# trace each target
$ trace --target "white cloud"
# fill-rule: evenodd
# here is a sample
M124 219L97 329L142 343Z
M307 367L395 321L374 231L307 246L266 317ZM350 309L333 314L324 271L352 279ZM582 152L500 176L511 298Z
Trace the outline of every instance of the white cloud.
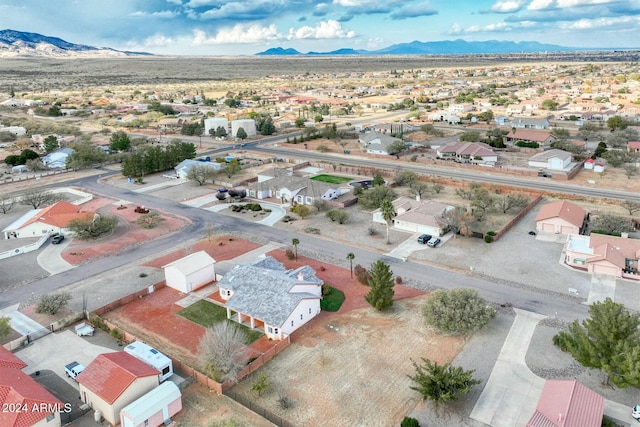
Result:
M491 6L491 11L499 13L510 13L519 11L523 6L526 0L499 0Z
M619 3L619 0L533 0L527 9L532 10L564 9L565 8L599 5Z
M180 5L182 4L182 0L166 0L166 2L172 4L176 5Z
M561 24L561 29L566 30L582 30L605 29L621 29L624 27L636 28L640 23L640 17L628 17L609 18L581 19L574 22Z
M296 30L294 28L290 28L287 38L290 40L303 39L327 39L348 38L352 38L356 35L354 31L348 31L342 28L342 24L337 21L331 20L320 22L317 26L313 27L309 26L303 26Z
M165 10L167 11L148 12L144 11L137 11L130 14L130 16L143 17L150 17L163 18L167 19L172 18L179 16L180 15L176 12L172 11Z
M194 30L193 35L193 45L238 44L256 43L268 40L274 40L283 38L277 32L277 27L273 24L266 27L257 24L249 25L237 24L230 28L224 28L218 31L215 36L211 37L201 30Z
M161 34L156 34L144 40L143 45L145 48L152 47L156 47L173 45L176 42L171 37L167 37Z
M366 5L373 2L370 0L333 0L333 4L345 7L355 7L359 6Z

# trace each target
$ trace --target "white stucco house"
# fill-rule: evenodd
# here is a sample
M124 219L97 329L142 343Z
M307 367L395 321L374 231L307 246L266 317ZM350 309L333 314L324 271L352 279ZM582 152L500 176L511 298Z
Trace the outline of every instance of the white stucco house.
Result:
M32 209L2 230L6 239L15 238L20 238L39 237L46 234L59 233L65 234L71 232L68 228L69 222L74 219L95 219L96 213L92 211L82 211L80 207L65 201L60 201L52 205L37 209Z
M489 145L481 142L450 142L438 148L436 152L438 158L446 160L453 160L459 162L476 164L490 166L494 166L498 159L497 153L495 153Z
M387 155L389 146L394 143L401 140L397 138L382 133L376 132L369 132L359 137L359 141L363 148L365 148L367 153L376 154Z
M185 293L191 292L216 280L215 269L214 267L215 261L211 256L204 251L199 251L162 266L164 271L166 284L170 287Z
M52 152L43 157L42 158L42 163L46 166L51 169L62 169L66 168L66 161L67 157L75 152L75 150L68 148L63 148Z
M640 240L629 238L625 232L621 237L592 233L588 236L572 234L568 235L564 248L566 264L576 269L586 271L593 274L601 274L633 280L640 280Z
M187 179L189 170L194 166L203 167L207 167L212 169L217 172L223 169L223 164L216 162L206 162L195 160L189 159L185 159L177 165L174 168L177 177L181 179Z
M572 161L572 154L562 150L556 149L552 149L538 153L528 159L528 166L534 168L540 168L552 170L566 170L570 168Z
M266 257L252 264L237 265L232 269L218 282L219 294L227 310L227 318L250 327L263 329L269 339L281 340L308 322L320 313L320 301L322 297L322 280L316 277L315 270L308 266L304 266L288 271L285 266L272 257Z
M447 228L441 219L445 212L450 209L454 209L452 206L429 200L424 201L402 196L392 202L396 215L392 227L398 230L414 233L428 234L439 237L443 235L447 232ZM381 210L378 209L372 212L373 217L372 221L376 223L387 224L382 217Z
M258 199L275 198L279 199L283 203L291 203L307 205L313 205L315 200L321 200L328 201L333 200L350 191L349 187L340 187L323 182L314 180L308 177L301 177L290 175L283 175L260 181L248 187L247 192L249 197Z

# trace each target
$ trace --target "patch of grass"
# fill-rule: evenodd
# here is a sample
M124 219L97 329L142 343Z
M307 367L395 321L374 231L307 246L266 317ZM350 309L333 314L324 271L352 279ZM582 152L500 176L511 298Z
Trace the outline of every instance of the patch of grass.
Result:
M248 327L249 326L236 324L236 325L240 327L245 331L247 338L247 344L251 344L252 343L263 336L264 332L259 330L251 329Z
M209 327L217 323L227 320L227 314L225 308L217 305L205 300L200 300L178 312L179 315L198 324L205 327Z
M345 294L340 290L329 286L329 293L322 298L320 305L322 310L332 312L338 311L345 299Z
M349 182L350 182L354 179L351 178L339 176L326 174L321 174L311 178L311 180L314 180L331 184L341 184Z

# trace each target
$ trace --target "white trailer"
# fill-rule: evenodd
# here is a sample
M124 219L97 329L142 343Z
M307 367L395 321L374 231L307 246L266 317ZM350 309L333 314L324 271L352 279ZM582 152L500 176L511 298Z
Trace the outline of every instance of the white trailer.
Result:
M134 341L125 347L124 351L153 367L159 370L161 373L159 377L160 382L164 381L173 374L173 368L171 359L154 348L142 342Z

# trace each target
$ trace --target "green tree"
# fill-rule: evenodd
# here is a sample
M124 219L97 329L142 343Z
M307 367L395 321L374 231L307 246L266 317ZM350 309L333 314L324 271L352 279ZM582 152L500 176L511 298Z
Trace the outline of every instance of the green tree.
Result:
M270 383L268 381L268 375L264 373L259 373L256 382L252 383L251 390L255 392L260 396L270 387Z
M42 295L38 301L36 307L36 313L43 314L53 315L57 314L60 310L66 307L71 299L71 293L67 292L56 292L58 293L48 294Z
M298 252L297 251L298 243L299 245L300 241L298 238L293 238L292 240L292 244L294 247L295 257L295 261L297 261Z
M10 324L10 320L12 320L8 317L3 317L0 317L0 339L10 334L13 330Z
M594 156L596 156L596 157L600 156L605 152L607 151L607 146L605 142L601 141L602 142L599 142L597 147L594 152Z
M74 145L75 152L69 155L66 160L66 164L67 168L77 170L93 167L95 165L100 165L107 161L108 155L104 150L89 143L82 143Z
M374 187L379 186L381 186L385 184L385 180L384 179L380 173L375 173L373 177L372 183Z
M125 132L119 131L112 134L110 141L109 148L113 151L128 151L131 147L131 141L128 135Z
M350 274L351 280L353 277L353 261L355 258L355 254L351 252L347 254L346 259L349 260L350 266Z
M236 159L232 159L223 169L223 173L229 178L241 171L241 166L238 160Z
M614 116L607 119L607 127L614 130L616 129L620 129L626 127L625 122L622 117L618 116Z
M236 137L242 140L246 139L248 136L246 132L243 127L239 127L236 133Z
M417 181L417 175L415 172L407 170L402 170L397 173L394 179L397 186L403 187L407 186L410 187L414 185Z
M383 185L379 185L365 191L358 197L358 203L363 209L370 210L374 210L380 208L382 204L385 200L391 201L397 198L395 191L390 187Z
M389 265L378 259L369 270L370 277L368 283L370 287L370 291L365 296L365 300L378 311L384 311L392 307L393 303L394 290L393 289L394 286L393 273Z
M390 155L395 155L397 156L408 148L407 144L403 141L401 140L397 140L389 145L387 148L387 153Z
M215 130L215 134L214 132L215 137L222 138L227 136L227 130L222 126L218 126ZM213 131L213 129L209 130L212 131Z
M390 243L389 238L389 230L390 226L395 218L397 214L395 210L392 202L388 200L384 200L381 205L380 209L380 213L382 218L385 222L386 226L386 243L388 244Z
M235 108L240 106L241 105L240 101L233 98L227 98L224 102L224 104L230 108Z
M574 321L566 331L559 332L553 339L554 344L564 351L568 352L583 366L601 370L606 376L606 383L612 383L619 387L640 386L639 368L640 338L640 315L636 313L631 313L621 304L608 298L603 302L597 302L589 307L590 318L585 320L581 323ZM629 360L635 356L636 360Z
M47 153L49 153L59 148L59 145L57 137L53 135L48 135L44 140L44 148Z
M273 135L276 131L275 125L274 125L272 117L267 115L263 120L262 119L259 126L259 130L262 135Z
M413 365L415 369L415 375L409 377L416 385L410 388L419 392L424 400L432 400L437 407L441 404L457 399L460 394L466 394L475 386L481 383L481 381L473 378L474 369L466 371L459 367L453 367L449 362L442 365L422 357L422 366L412 360Z
M547 99L542 102L542 109L547 110L555 110L558 106L558 102L548 99Z
M476 331L484 327L491 319L495 317L496 311L487 305L486 301L479 296L478 292L474 289L463 289L441 290L436 290L425 303L423 307L423 313L428 324L436 328L442 332L452 335L465 335Z
M116 228L118 221L117 217L110 215L102 215L94 217L87 215L83 217L72 219L68 225L69 230L75 233L76 237L81 240L95 239L104 234L111 233Z
M294 123L297 128L303 128L305 125L305 120L303 117L300 117L296 118Z

